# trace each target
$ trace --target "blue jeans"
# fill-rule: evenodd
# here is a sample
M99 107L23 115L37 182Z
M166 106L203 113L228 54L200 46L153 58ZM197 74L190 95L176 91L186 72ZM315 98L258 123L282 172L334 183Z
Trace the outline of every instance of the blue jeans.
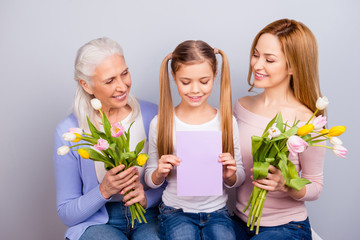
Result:
M250 231L250 227L247 227L247 224L240 219L236 214L232 217L236 234L236 240L245 240L249 239L254 240L274 240L272 239L281 240L310 240L312 239L310 223L308 218L303 221L292 221L287 224L271 227L262 227L260 226L258 235L255 234L256 228L252 231Z
M140 223L135 220L134 227L131 227L131 217L129 208L124 206L123 203L117 202L110 202L105 205L109 216L109 220L106 224L94 225L88 227L81 237L80 240L124 240L132 239L133 240L141 240L145 239L154 240L159 240L157 219L158 213L158 208L154 207L146 210L145 217L148 223Z
M163 240L214 240L218 239L235 240L235 235L232 221L226 208L226 207L210 213L189 213L185 212L181 209L177 209L167 206L162 202L159 207L160 211L159 220L160 238Z

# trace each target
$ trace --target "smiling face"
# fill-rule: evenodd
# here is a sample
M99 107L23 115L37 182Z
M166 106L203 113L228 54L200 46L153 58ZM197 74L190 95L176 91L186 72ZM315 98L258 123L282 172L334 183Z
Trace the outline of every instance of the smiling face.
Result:
M199 107L203 106L207 104L207 100L211 93L214 81L215 75L210 64L206 61L197 64L185 65L181 65L177 72L173 75L180 96L182 100L180 104L187 107Z
M94 72L93 76L91 80L91 84L87 84L83 79L80 82L86 92L93 95L101 101L103 108L102 108L105 112L114 109L121 109L127 105L128 97L130 91L131 85L131 77L123 56L117 54L106 58L102 63L98 65Z
M285 56L282 50L280 41L276 36L268 33L264 33L259 39L254 50L251 60L250 64L252 69L252 73L254 77L254 83L255 87L260 88L272 88L282 86L286 87L290 87L291 69L288 68Z

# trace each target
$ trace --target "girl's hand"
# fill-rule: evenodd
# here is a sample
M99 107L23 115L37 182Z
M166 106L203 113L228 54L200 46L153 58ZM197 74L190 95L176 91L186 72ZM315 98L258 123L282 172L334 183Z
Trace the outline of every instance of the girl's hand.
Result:
M223 153L219 155L219 162L221 162L223 166L223 179L224 181L227 185L232 186L236 181L236 176L235 174L237 170L236 162L233 157L230 153Z
M269 172L266 179L259 179L255 181L252 182L255 186L265 190L271 191L275 191L288 192L288 187L284 184L286 184L286 181L282 174L280 170L275 167L271 165L269 167ZM250 177L253 179L253 176ZM253 171L253 169L250 170Z
M177 157L173 155L163 155L158 161L158 167L154 172L152 176L152 178L153 182L157 185L161 184L168 175L170 172L174 167L174 166L178 166L180 162L180 159Z
M112 195L119 193L121 190L135 182L139 177L136 173L138 172L138 171L136 167L131 167L126 170L122 171L125 167L124 165L120 165L116 167L115 167L108 171L106 173L99 187L100 191L102 195L105 199L109 199Z
M133 204L139 202L145 209L147 206L147 199L144 191L143 186L140 181L139 178L135 179L137 180L125 188L119 193L126 196L123 197L123 201L125 202L124 206L129 206ZM124 194L127 193L126 195Z

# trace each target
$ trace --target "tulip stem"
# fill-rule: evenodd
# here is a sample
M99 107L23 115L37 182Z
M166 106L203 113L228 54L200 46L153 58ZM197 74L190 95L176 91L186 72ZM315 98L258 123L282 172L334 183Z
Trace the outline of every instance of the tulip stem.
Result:
M309 123L317 113L319 109L316 109L316 110L313 114L311 118L309 119L305 125L309 124Z
M330 149L332 149L332 147L324 145L314 144L312 146L322 147Z

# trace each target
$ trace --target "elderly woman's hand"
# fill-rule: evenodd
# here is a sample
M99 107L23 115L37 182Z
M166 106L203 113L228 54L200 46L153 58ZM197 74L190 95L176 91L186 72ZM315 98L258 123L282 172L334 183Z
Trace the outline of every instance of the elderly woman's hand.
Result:
M123 198L124 203L125 201L125 206L129 206L133 204L139 202L145 209L147 206L147 201L146 196L143 187L138 177L138 179L130 185L123 189L120 193L120 194L124 194L127 193ZM126 192L131 191L128 193Z
M120 171L124 169L125 165L120 165L116 167L115 167L108 171L106 173L100 185L100 191L102 195L105 199L109 199L112 195L119 193L125 188L134 183L139 177L137 173L138 173L138 171L136 167L131 167L121 172Z

